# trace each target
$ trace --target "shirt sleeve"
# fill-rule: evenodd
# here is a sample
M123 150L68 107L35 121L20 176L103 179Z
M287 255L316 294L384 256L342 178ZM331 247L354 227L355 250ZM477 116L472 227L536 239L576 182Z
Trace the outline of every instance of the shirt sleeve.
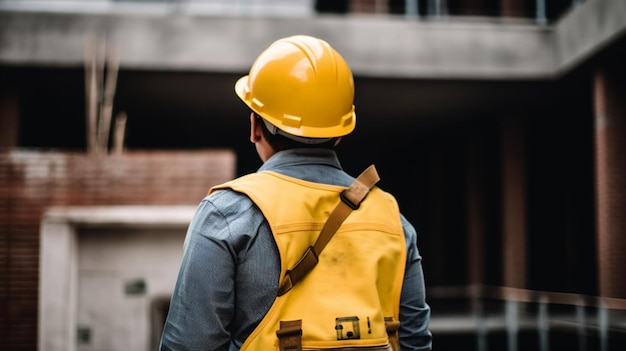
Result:
M407 249L407 260L404 280L401 297L400 312L400 320L399 339L402 351L425 350L432 350L432 336L429 329L430 315L430 308L426 301L425 284L422 267L420 254L417 245L417 233L414 227L402 216L402 222L405 234Z
M176 285L173 292L160 346L161 351L175 350L180 351L190 350L225 351L229 349L230 337L229 326L233 318L234 310L234 284L236 255L230 242L230 233L228 221L209 199L205 198L200 204L189 226L185 240L183 256Z

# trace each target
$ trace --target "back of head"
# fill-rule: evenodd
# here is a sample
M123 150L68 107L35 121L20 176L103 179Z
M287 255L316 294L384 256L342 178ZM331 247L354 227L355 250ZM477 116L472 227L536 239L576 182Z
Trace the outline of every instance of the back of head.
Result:
M261 53L252 65L249 74L239 79L235 85L235 91L239 98L266 122L266 126L272 131L302 143L313 144L349 134L355 129L356 117L354 103L354 84L351 70L342 56L325 41L314 37L303 35L296 35L277 40Z

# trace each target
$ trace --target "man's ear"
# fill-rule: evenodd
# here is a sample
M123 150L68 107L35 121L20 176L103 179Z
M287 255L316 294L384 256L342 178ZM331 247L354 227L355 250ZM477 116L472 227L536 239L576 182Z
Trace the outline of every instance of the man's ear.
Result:
M259 123L259 121L256 117L256 115L252 112L250 116L250 140L253 144L254 143L258 142L261 138L262 136L262 132L261 127Z

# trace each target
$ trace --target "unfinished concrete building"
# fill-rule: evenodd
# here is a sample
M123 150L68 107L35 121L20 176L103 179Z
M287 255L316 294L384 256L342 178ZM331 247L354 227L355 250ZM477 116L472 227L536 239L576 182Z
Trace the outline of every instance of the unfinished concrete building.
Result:
M355 175L373 162L381 175L380 187L398 195L401 210L417 227L433 317L432 325L436 349L532 349L622 350L626 342L626 175L626 2L621 0L345 0L341 1L111 0L0 0L0 350L154 350L187 224L194 207L212 185L255 170L261 163L248 141L248 112L233 93L233 83L247 71L259 52L278 37L307 33L327 40L341 52L355 73L357 128L338 149L344 168Z

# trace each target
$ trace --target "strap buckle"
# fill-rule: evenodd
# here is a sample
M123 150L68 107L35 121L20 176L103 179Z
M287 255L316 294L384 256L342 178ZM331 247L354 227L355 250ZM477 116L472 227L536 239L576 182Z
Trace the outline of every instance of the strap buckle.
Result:
M342 202L343 202L353 210L357 210L360 206L360 203L356 204L352 203L350 200L349 201L345 195L347 189L343 191L342 191L339 196Z

